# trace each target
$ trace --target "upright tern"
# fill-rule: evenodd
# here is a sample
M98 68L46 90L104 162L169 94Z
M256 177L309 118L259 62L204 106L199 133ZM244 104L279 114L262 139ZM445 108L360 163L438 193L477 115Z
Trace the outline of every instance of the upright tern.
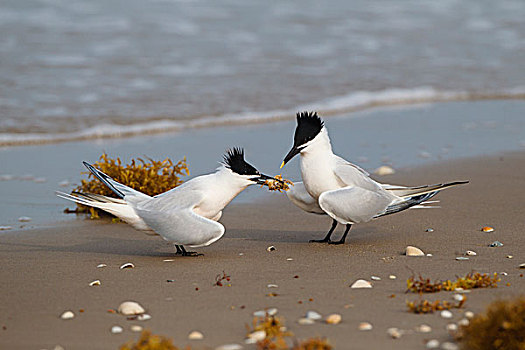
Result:
M371 179L366 171L338 156L333 153L328 133L321 118L314 112L297 113L297 126L295 130L293 146L282 162L281 168L296 155L300 153L300 166L303 182L297 182L287 193L288 198L298 207L308 212L329 215L333 220L330 230L323 239L309 241L314 242L334 244L343 244L352 225L356 223L366 222L379 217L399 212L412 207L419 207L440 191L451 186L468 183L468 181L459 181L440 184L410 187L382 184ZM331 236L339 222L347 227L340 241L332 241Z
M185 256L198 254L186 251L184 246L197 247L208 246L222 237L225 231L224 226L217 222L222 215L223 209L241 192L250 185L255 184L265 185L268 179L278 180L262 174L254 167L244 160L244 150L240 148L234 148L227 151L223 162L215 173L196 177L171 190L152 197L115 181L110 177L86 162L82 162L94 175L114 192L119 198L113 198L95 194L74 192L70 194L57 192L58 196L84 205L99 208L118 217L136 229L148 233L156 233L166 240L172 242L177 250L177 254Z

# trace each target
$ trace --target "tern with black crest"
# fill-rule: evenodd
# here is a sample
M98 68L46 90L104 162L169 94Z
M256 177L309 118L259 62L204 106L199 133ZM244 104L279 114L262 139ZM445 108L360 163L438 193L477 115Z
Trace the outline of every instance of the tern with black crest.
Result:
M287 193L288 198L298 207L310 213L325 214L333 219L331 228L323 239L310 241L334 244L343 244L352 225L364 222L411 208L423 207L429 199L436 195L439 191L456 185L468 183L468 181L459 181L439 184L411 187L382 184L370 178L368 173L359 167L334 154L332 148L328 132L321 118L314 112L297 113L297 125L295 130L293 146L282 162L281 168L296 155L300 153L300 168L303 182L297 182ZM345 230L340 240L332 242L331 237L338 223L346 225Z
M193 252L187 252L184 246L197 247L208 246L222 237L225 231L224 226L217 221L221 218L223 209L240 193L249 186L255 184L265 185L268 179L280 181L262 174L244 159L244 150L240 148L233 148L227 152L221 165L214 173L196 177L171 190L152 197L120 183L114 180L87 162L82 163L101 181L113 191L119 198L114 198L93 194L76 192L69 194L58 192L58 196L84 205L99 208L120 218L138 230L150 233L156 233L166 240L173 243L179 255L197 255Z

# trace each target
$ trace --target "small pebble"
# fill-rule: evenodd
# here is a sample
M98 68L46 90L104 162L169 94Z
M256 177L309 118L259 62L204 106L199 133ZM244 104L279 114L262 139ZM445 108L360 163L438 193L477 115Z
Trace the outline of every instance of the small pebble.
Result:
M131 331L134 332L141 332L143 329L143 327L139 325L132 325L130 328Z
M432 329L429 325L423 324L420 325L416 327L416 331L420 333L428 333L432 331Z
M326 323L329 324L338 324L341 322L342 318L342 316L338 314L332 314L328 316L327 316L325 320Z
M197 331L193 331L189 333L188 338L190 340L201 340L205 337L204 336L201 332Z
M371 279L376 281L380 281L382 279L380 277L376 276L371 276Z
M132 263L126 263L122 265L121 264L120 269L122 269L134 268L136 266Z
M405 255L408 256L424 256L425 254L422 250L416 247L412 246L407 246L405 250Z
M277 249L273 246L269 246L269 248L268 246L266 250L269 252L274 251Z
M402 336L402 332L397 328L390 328L388 329L387 330L387 334L394 339L397 339L401 337Z
M461 326L465 327L469 325L470 321L468 319L464 318L465 319L461 319L458 323L459 326Z
M103 263L102 263L98 265L97 264L97 268L102 268L107 267L107 265Z
M297 322L299 323L297 324L304 325L311 325L315 323L316 322L312 319L308 318L300 318Z
M358 330L363 331L368 331L373 329L373 325L367 322L361 322L358 326Z
M446 325L446 330L450 332L456 332L458 329L458 325L454 323L450 323Z
M389 275L389 279L394 280L397 278L395 275Z
M75 317L75 315L72 311L68 310L68 311L63 312L60 317L62 319L66 320L71 319Z
M322 315L318 313L315 311L309 310L311 311L307 311L305 317L309 319L315 320L319 320L322 319Z
M243 348L241 345L237 344L226 344L215 348L215 350L242 350Z
M424 231L427 232L434 232L434 229L430 228L428 228Z
M123 315L128 316L133 315L137 315L145 313L145 309L139 304L137 302L131 301L126 301L122 303L121 303L119 307L118 308L118 312Z
M426 348L429 349L435 349L439 348L440 343L439 342L439 341L435 339L430 339L426 344Z
M445 342L441 344L441 349L444 350L458 350L459 348L457 344L450 342Z
M493 232L494 230L494 228L486 226L487 227L483 227L481 230L481 231L486 232Z
M459 261L465 261L470 259L467 257L456 257L455 259Z
M6 230L10 230L13 228L10 226L0 226L0 231Z
M472 319L474 317L474 313L471 311L466 311L464 314L464 316L468 319Z
M386 175L390 175L395 173L395 171L392 167L385 165L384 165L374 170L374 174L382 176Z
M100 280L95 280L90 283L89 282L89 286L100 286L101 284Z
M502 247L503 245L504 244L498 241L495 241L493 242L488 246L493 247Z
M477 254L476 252L469 250L467 250L465 254L468 256L476 256Z
M452 311L451 313L449 310L442 310L440 314L442 318L446 318L448 319L453 317Z
M110 331L114 334L118 334L123 332L123 328L117 325L116 325L112 327Z
M360 279L356 281L349 287L356 289L357 288L372 288L372 284L366 280Z
M276 284L268 284L267 287L270 288L278 288L278 285Z
M146 321L152 318L151 317L149 314L142 314L137 316L137 320L142 321Z
M18 220L20 222L29 222L33 219L32 218L25 216L21 216L23 217L19 217Z

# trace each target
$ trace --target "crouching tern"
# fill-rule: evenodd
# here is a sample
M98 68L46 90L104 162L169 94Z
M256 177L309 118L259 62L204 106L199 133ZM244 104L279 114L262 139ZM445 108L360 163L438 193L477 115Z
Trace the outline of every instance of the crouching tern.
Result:
M364 222L411 208L423 207L429 199L436 195L439 191L456 185L468 183L468 181L459 181L440 184L410 187L382 184L371 179L366 171L338 156L333 153L327 130L321 118L314 112L297 113L297 126L295 130L293 146L282 162L281 168L296 155L300 153L300 168L303 182L296 182L287 193L288 198L297 206L303 210L312 213L329 215L333 220L330 230L323 239L309 241L334 244L343 244L352 225L358 223ZM340 241L332 241L331 236L339 222L347 226Z
M188 252L183 246L197 247L208 246L222 237L225 231L224 226L217 222L221 217L223 209L241 192L250 185L255 184L265 185L268 179L278 180L262 174L254 167L244 160L244 150L240 148L234 148L227 151L223 162L215 173L195 177L179 186L168 191L152 197L129 187L118 182L86 162L82 162L94 175L114 192L120 198L113 198L95 194L74 192L70 194L57 192L57 196L85 205L101 209L118 217L136 229L148 233L156 233L166 240L174 244L179 255L198 255L194 252Z

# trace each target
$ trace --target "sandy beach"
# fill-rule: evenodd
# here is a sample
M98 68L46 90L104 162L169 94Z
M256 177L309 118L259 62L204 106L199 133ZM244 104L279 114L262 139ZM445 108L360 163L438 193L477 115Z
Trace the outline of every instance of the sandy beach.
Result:
M491 300L523 294L525 282L517 266L523 262L524 240L523 204L525 152L516 152L500 155L456 160L400 170L396 174L379 178L383 182L417 185L456 180L470 180L471 184L446 191L438 195L442 209L411 210L353 227L344 247L307 243L310 239L321 238L330 226L329 218L304 213L288 202L282 193L262 202L233 204L225 210L222 221L226 228L225 237L209 247L198 249L204 257L174 257L172 247L158 237L147 236L134 230L125 224L113 224L106 221L75 220L52 227L2 233L0 247L1 278L5 283L0 294L0 349L53 349L57 344L66 349L117 349L119 345L139 337L130 331L130 325L138 324L156 333L171 337L178 346L190 345L193 349L212 349L222 344L237 343L250 350L254 345L244 345L247 324L251 324L253 311L275 306L295 337L326 336L336 349L423 349L426 340L451 341L445 325L460 320L466 310L480 313ZM407 312L406 301L419 299L416 294L405 294L406 280L413 273L436 279L451 279L471 271L505 273L498 288L475 290L468 294L465 309L453 310L453 319L446 320L437 314L417 315ZM152 318L147 321L129 321L123 316L107 312L126 300L135 300L145 307ZM314 310L325 316L332 313L341 313L343 321L336 326L319 322L313 325L298 325L297 320L309 310ZM359 278L370 280L371 276L381 277L370 289L352 290L349 285ZM402 254L407 245L417 246L433 257L407 257ZM214 287L215 277L223 272L231 276L231 286ZM400 339L393 339L385 332L391 326L407 331ZM424 296L431 300L452 300L453 293L443 292ZM186 338L192 329L204 333L204 340L191 341ZM412 331L420 324L432 326L432 332L424 334ZM359 322L371 322L373 330L365 332L357 330ZM467 249L478 253L466 261L457 261L455 257L464 256ZM72 310L77 317L63 321L59 316L66 310ZM120 334L111 334L110 327L120 325L125 330ZM131 261L136 268L121 270L118 266ZM481 227L489 225L496 229L491 233L480 232ZM487 246L498 239L504 247L492 248ZM88 283L98 279L102 285L90 287ZM275 252L265 250L270 244L276 247ZM268 288L267 284L277 284L277 288ZM97 268L101 262L108 266Z

